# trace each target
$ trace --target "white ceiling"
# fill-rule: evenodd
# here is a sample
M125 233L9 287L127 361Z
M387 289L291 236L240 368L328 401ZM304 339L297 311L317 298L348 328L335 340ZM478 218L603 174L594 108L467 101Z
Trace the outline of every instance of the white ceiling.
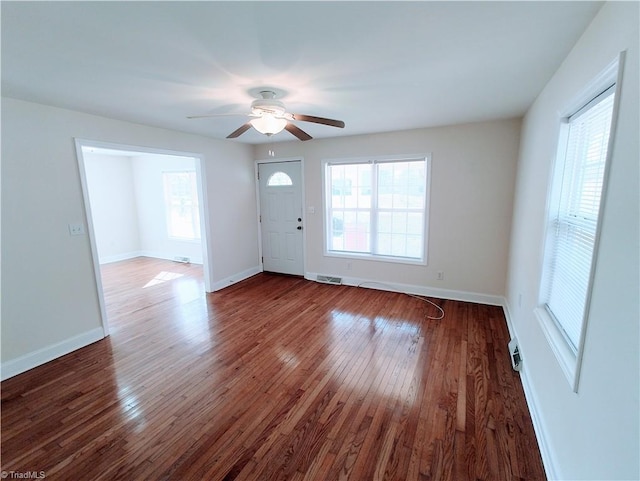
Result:
M596 2L121 2L2 2L2 95L72 109L114 118L223 139L248 119L242 116L223 116L210 119L187 120L186 115L248 112L254 89L268 85L286 93L282 99L290 112L345 120L344 129L297 121L297 125L316 138L390 131L521 116L553 74L602 4ZM252 129L232 142L260 143L269 140ZM288 132L275 135L271 141L294 140Z

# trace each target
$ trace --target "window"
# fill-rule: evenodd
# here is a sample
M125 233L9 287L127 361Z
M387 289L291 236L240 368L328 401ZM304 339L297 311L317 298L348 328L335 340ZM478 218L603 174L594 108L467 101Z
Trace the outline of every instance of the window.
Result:
M182 240L200 240L200 226L199 211L196 182L196 175L194 171L184 171L182 172L163 172L166 211L168 234L169 238L174 238Z
M541 308L537 313L547 337L568 379L576 390L586 320L588 313L592 274L595 263L599 221L614 107L615 85L610 85L606 89L566 118L561 127L558 154L552 182L548 216L547 239L545 246L545 261L541 286Z
M270 175L270 176L267 182L267 186L273 187L274 186L289 186L293 185L292 179L284 172L279 171Z
M405 159L362 160L356 161L345 160L327 161L324 168L326 219L326 254L331 255L363 256L394 261L423 263L426 257L426 210L428 191L428 162L426 157Z

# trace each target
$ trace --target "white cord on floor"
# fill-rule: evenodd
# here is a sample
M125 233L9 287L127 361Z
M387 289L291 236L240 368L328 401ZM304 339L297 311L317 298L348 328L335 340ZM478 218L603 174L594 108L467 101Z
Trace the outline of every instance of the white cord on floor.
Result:
M421 296L416 295L405 292L395 290L392 286L381 282L371 281L366 281L357 285L358 289L359 288L366 284L373 284L382 286L386 287L388 291L405 294L406 295L418 299L427 303L437 308L441 313L440 317L434 317L426 315L426 319L435 320L439 320L443 319L445 315L445 311L439 306L433 302Z

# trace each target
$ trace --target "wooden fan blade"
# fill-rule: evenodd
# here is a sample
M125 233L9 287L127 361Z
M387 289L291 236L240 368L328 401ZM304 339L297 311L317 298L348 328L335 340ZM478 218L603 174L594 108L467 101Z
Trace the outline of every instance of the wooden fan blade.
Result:
M239 136L251 128L252 126L250 122L248 122L243 125L227 136L228 139L240 137Z
M286 130L298 138L299 140L304 141L312 139L312 137L307 133L302 130L293 124L288 122L285 127Z
M304 121L309 122L317 123L326 125L340 128L344 128L345 124L343 121L325 118L300 114L292 114L294 120Z

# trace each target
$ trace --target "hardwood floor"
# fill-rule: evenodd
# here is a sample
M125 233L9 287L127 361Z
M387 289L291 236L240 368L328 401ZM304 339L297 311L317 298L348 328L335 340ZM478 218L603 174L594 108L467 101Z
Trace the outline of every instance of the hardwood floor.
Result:
M538 448L518 375L512 371L507 350L508 334L501 308L453 301L436 301L446 310L444 320L425 319L438 313L423 301L400 294L352 287L324 285L293 277L261 274L214 294L204 295L201 267L142 258L102 267L112 336L2 383L2 471L44 471L46 479L65 480L379 480L545 480Z

